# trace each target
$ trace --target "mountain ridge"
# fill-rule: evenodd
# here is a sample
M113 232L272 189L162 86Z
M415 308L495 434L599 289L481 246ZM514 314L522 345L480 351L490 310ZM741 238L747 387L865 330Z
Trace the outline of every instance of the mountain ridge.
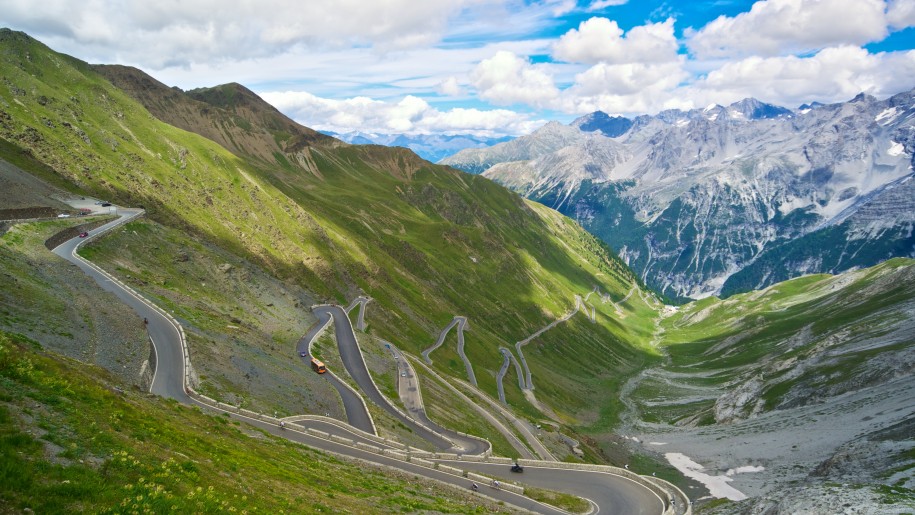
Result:
M367 133L356 131L344 133L338 133L325 131L324 133L351 144L374 144L388 146L396 146L408 148L424 159L433 162L437 162L461 150L468 148L480 148L508 141L514 138L509 136L497 137L481 137L470 134L401 134Z
M252 112L237 108L226 91L240 93L234 86L194 94L215 97L210 105L158 83L146 83L139 102L84 63L59 55L35 40L21 36L12 43L0 36L5 48L1 58L11 87L0 91L0 136L48 165L76 191L130 206L143 205L152 220L231 252L264 268L269 274L303 288L319 301L343 303L359 294L371 296L375 334L416 353L457 313L468 317L475 332L466 353L475 362L481 389L495 392L495 373L503 361L497 347L533 333L570 309L576 298L598 287L604 295L620 298L640 281L605 246L568 219L483 178L429 163L406 148L350 145L325 136L310 140L311 130L283 125L289 139L275 138L277 127L257 125L262 118L247 113L276 113L265 104ZM619 372L655 357L643 345L645 326L620 327L609 304L599 306L596 322L580 325L577 338L595 351L580 353L581 358L602 364L602 371L580 379L593 385L619 381ZM600 390L592 387L570 404L562 386L538 388L540 400L569 410L569 419L611 417L587 399ZM580 367L558 372L538 355L527 360L544 383L567 384L584 373ZM541 416L516 385L506 385L506 400L532 416ZM156 283L138 287L155 288L154 297L173 296L177 305L184 294ZM224 328L202 330L190 324L191 341L211 341L210 331L228 331ZM655 309L640 300L623 307L650 319ZM243 373L224 379L228 391L245 390ZM440 360L439 371L462 377L464 369ZM178 112L183 129L165 122ZM155 269L139 269L136 277L155 275ZM233 118L243 112L251 128ZM244 96L249 109L258 99ZM200 317L192 311L184 316L192 320ZM288 118L267 118L289 124Z
M886 491L898 505L912 502L910 390L896 389L902 407L868 419L881 405L859 401L850 409L819 412L823 402L878 399L883 385L910 387L915 361L912 351L913 261L897 260L837 277L810 276L725 300L707 298L680 308L661 305L609 248L566 217L481 178L425 162L407 149L353 146L331 140L286 142L253 117L236 123L233 97L214 91L208 117L192 116L187 125L204 133L219 119L235 127L214 137L242 136L249 121L253 148L238 139L229 149L204 136L170 125L80 61L56 53L29 38L12 45L0 31L5 88L0 88L0 157L30 157L76 196L92 194L125 205L144 205L149 216L84 247L82 254L172 313L183 325L195 367L192 378L208 396L251 407L326 413L308 399L325 376L302 377L290 348L312 320L307 307L315 303L346 303L357 295L371 295L367 331L358 335L367 352L391 361L385 340L413 353L428 346L456 314L469 318L466 351L484 392L494 395L493 379L513 341L538 334L523 350L538 389L524 393L510 380L504 387L509 406L531 422L555 416L562 432L551 444L567 451L566 426L575 430L588 461L611 461L677 480L668 467L644 459L662 443L687 453L709 469L771 468L752 491L777 496L840 483L844 491L872 490L872 505L884 508ZM711 197L693 186L664 209L622 201L643 177L665 178L655 170L623 169L627 154L676 167L680 161L724 163L737 136L715 125L727 121L715 107L690 119L645 119L621 141L559 125L545 128L558 141L568 132L580 146L564 146L530 159L552 166L605 152L619 163L582 170L576 188L555 196L586 219L618 219L612 230L644 235L639 209L668 224L677 238L709 227L676 223L697 203L713 211L712 197L744 200L739 174L708 184ZM130 344L145 350L146 333L123 305L111 311L91 287L77 306L63 293L47 303L49 256L31 227L17 226L1 238L0 255L9 268L0 274L1 326L40 341L90 335L96 323L81 311L93 307L137 335ZM859 230L881 230L864 208L872 207L877 215L894 201L884 191L908 196L904 176L892 187L869 185L847 198L844 184L819 206ZM46 393L20 397L18 384L0 408L23 401L17 412L26 428L52 410L69 409L67 379L92 369L37 376ZM154 426L103 402L88 403L107 410L99 425L140 446L162 441ZM82 456L81 441L64 430L18 438L40 459L48 449L66 459ZM221 447L179 467L196 481L198 469L228 471L219 491L232 494L241 480L255 477L215 458L227 456ZM896 122L908 109L880 110L865 96L854 106L820 107L838 118L869 115L877 125ZM784 213L772 207L771 216L796 233L825 219L804 205ZM445 376L466 377L452 340L437 350L434 367ZM810 168L794 178L801 189L828 185L846 170ZM676 134L706 155L649 150L651 140L677 142ZM797 431L801 450L756 423L770 423L789 433L801 422L820 430ZM844 440L827 431L869 429L895 417L904 423ZM27 356L14 351L19 367L0 356L0 373L31 374ZM70 425L103 453L111 452L89 422ZM61 467L56 462L37 476L58 491ZM909 132L893 130L894 151L908 158ZM821 160L833 133L819 133L809 156ZM234 429L221 417L194 417L193 424ZM156 470L168 457L154 448L142 464ZM769 118L755 126L773 134L784 120ZM665 199L677 185L663 184L646 192ZM714 171L690 168L683 178L708 179ZM688 131L716 127L724 142ZM857 196L868 201L852 213L841 203ZM758 506L739 502L723 506L740 514ZM740 474L720 476L739 486L753 481ZM390 390L400 377L392 366L384 381ZM233 434L218 445L238 446L245 436ZM177 100L200 110L201 103L183 94ZM41 249L40 260L22 251L25 245ZM689 441L691 429L708 443L707 447ZM320 342L320 352L333 353L330 337ZM791 171L778 167L774 176L792 178ZM627 449L647 443L635 457ZM538 146L516 146L533 155ZM843 148L844 157L855 158L854 149ZM96 412L75 410L84 420ZM629 427L658 435L646 438ZM105 334L108 345L123 342ZM398 431L389 421L378 428ZM130 481L150 478L133 472ZM774 443L780 455L769 460ZM617 172L620 180L600 180ZM909 105L901 98L890 108Z
M457 154L442 162L459 167L472 154L475 169L486 168L485 176L571 216L618 251L649 285L672 297L700 297L727 291L728 295L748 286L768 286L768 273L759 268L750 280L749 271L725 287L729 277L748 267L766 250L816 231L839 225L850 216L856 229L842 238L859 241L863 225L854 214L878 195L894 195L892 185L911 175L915 106L911 90L880 100L861 94L847 102L794 111L748 99L726 107L715 105L689 111L669 110L654 116L637 116L628 132L611 140L594 133L571 135L565 149L538 145L539 132L520 137L517 144L544 151L515 157L496 150ZM791 264L787 279L804 273L845 270L849 266L869 266L894 255L913 256L907 229L912 223L908 199L900 195L900 208L884 210L885 224L893 230L878 233L873 207L867 213L873 228L860 255L868 259L829 261L840 266L834 269ZM622 145L614 157L583 156L596 142Z

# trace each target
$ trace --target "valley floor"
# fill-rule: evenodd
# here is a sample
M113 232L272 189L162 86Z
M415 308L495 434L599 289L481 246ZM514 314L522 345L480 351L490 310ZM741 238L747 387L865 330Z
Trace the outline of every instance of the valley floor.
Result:
M846 443L856 441L859 437L890 427L915 414L915 377L909 376L888 384L842 396L822 404L768 412L757 417L724 425L685 427L642 423L629 429L629 436L638 440L645 449L664 454L672 463L677 462L677 454L683 454L704 467L698 480L708 485L713 494L735 500L767 494L803 481L821 464L828 460ZM870 464L862 462L843 473L843 481L850 483L869 482L874 471L868 469ZM903 450L900 446L912 447L912 443L906 444L886 442L891 448L883 451ZM882 453L873 448L875 460ZM692 474L680 466L687 477Z

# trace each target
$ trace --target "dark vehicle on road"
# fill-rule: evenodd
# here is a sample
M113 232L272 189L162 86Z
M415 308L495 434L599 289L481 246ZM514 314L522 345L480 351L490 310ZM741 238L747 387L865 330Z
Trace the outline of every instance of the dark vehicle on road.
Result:
M112 205L111 203L105 202L100 205L103 207L108 207Z
M520 464L516 463L511 467L511 471L517 473L521 473L523 472L523 468Z
M84 238L88 236L88 232L81 232L79 235L80 238Z

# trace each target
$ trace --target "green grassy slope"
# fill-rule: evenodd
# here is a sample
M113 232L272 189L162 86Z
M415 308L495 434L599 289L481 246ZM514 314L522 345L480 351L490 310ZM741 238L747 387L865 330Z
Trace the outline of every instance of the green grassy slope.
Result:
M278 413L284 416L303 413L329 414L343 418L343 413L336 390L295 359L295 344L315 320L307 308L316 301L296 285L276 280L252 263L217 247L146 219L139 219L81 249L80 253L118 276L129 285L171 312L182 322L189 340L192 364L200 380L201 393L261 412Z
M477 497L410 476L350 462L273 437L220 416L203 414L198 410L133 391L119 391L108 372L36 350L30 345L0 332L0 512L21 512L27 508L37 513L94 512L129 513L213 513L217 512L264 513L339 512L360 513L425 512L460 513L485 513L505 509L493 504L488 506Z
M142 363L149 357L148 338L141 321L131 309L120 302L112 294L102 291L93 283L86 282L81 271L49 252L43 243L53 235L77 224L90 222L99 217L62 219L14 225L0 236L0 329L40 341L47 348L85 362L100 365L114 372L124 384L140 384Z
M895 258L871 268L835 276L820 275L804 277L778 284L762 291L737 295L724 300L710 298L687 305L663 321L662 343L671 359L664 369L668 374L644 380L635 395L647 420L706 424L744 418L766 411L817 403L844 393L875 386L910 375L914 366L910 350L915 342L915 325L910 316L915 303L915 261ZM740 400L718 398L724 391L742 391L746 393ZM694 398L688 405L681 402L683 398Z
M93 69L101 74L113 84L137 100L159 119L173 126L202 135L236 154L250 157L262 164L285 165L289 162L281 156L288 150L314 144L334 145L340 142L294 122L239 84L228 84L214 88L202 88L185 93L176 88L170 88L138 69L117 65L94 65Z
M572 308L574 294L583 295L595 287L619 299L636 279L603 245L575 224L484 179L427 163L404 149L350 146L304 137L282 147L285 153L270 167L265 159L234 155L212 141L163 123L84 63L53 52L23 34L5 31L0 32L6 88L0 88L0 136L46 163L75 187L129 205L144 205L156 221L180 229L264 268L272 275L305 288L318 297L342 302L362 291L375 298L371 321L378 334L415 353L432 343L438 330L459 313L471 319L467 345L483 388L495 395L494 376L501 363L497 345L519 341ZM616 355L635 359L645 344L644 334L621 328L612 315L582 327L588 338L619 350ZM571 354L565 367L572 381L589 373L580 360L584 354ZM217 102L205 94L213 110L229 103L237 116L244 114L229 97ZM238 127L257 132L257 120L245 118ZM634 310L629 318L653 316L650 310ZM620 366L617 359L604 361L608 367ZM517 391L513 402L524 403Z

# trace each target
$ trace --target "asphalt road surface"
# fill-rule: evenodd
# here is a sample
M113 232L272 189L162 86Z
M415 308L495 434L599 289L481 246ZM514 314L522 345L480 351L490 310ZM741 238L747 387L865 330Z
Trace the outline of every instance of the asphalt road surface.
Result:
M330 371L323 375L340 394L344 407L348 423L353 426L369 433L374 433L375 429L370 415L361 397L340 379ZM317 335L331 320L331 313L315 313L318 319L308 332L298 341L296 352L308 373L313 373L310 363L311 357L311 351L310 347ZM305 352L305 356L300 355Z
M440 449L465 454L480 454L488 450L488 444L476 439L463 437L455 432L439 427L427 419L423 420L423 424L418 423L390 404L378 390L370 376L355 337L351 323L344 309L338 306L318 306L312 310L321 321L326 316L332 316L340 355L347 370L368 399L384 409L404 424L411 428L414 432Z
M634 481L608 473L540 467L525 466L522 474L510 472L510 465L450 461L443 463L466 470L497 477L507 480L517 480L527 485L571 493L590 500L598 506L600 515L653 515L664 512L664 505L659 497Z
M142 210L121 209L119 219L91 231L89 238L74 238L55 248L53 252L74 264L95 280L103 290L111 292L135 310L140 325L146 317L149 335L154 346L157 362L151 392L189 404L212 408L192 400L184 389L184 373L185 361L179 330L167 316L75 255L77 248L92 237L142 214ZM605 473L532 467L526 467L523 474L512 474L506 465L465 462L451 462L463 468L509 479L521 480L525 484L573 493L589 499L597 505L601 514L659 514L664 508L661 499L635 482ZM272 434L330 452L402 470L461 488L469 488L470 480L311 436L291 429L282 429L268 422L235 413L228 413L233 417ZM320 321L333 316L340 351L345 363L352 364L351 374L372 400L385 408L390 407L371 382L348 318L341 308L333 305L314 309ZM508 504L539 513L560 514L565 512L510 492L481 485L480 493ZM308 425L339 433L341 428L315 420ZM428 431L404 416L411 427Z
M177 327L164 315L132 293L112 281L97 269L75 255L78 248L93 237L144 213L141 209L120 209L118 219L93 230L89 231L89 237L71 239L53 249L54 253L76 265L85 273L97 282L102 289L112 293L136 312L138 324L143 324L144 318L148 320L147 331L155 347L156 361L155 373L150 391L155 394L175 399L187 404L191 400L184 389L184 358Z

